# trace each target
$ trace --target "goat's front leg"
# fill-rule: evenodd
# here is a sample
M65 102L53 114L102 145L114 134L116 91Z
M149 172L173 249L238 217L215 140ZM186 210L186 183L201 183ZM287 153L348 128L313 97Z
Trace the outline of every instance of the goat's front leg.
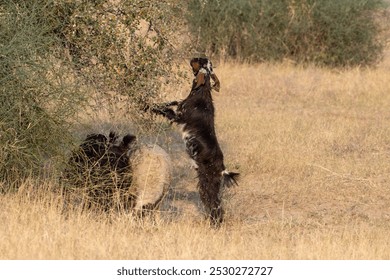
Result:
M178 106L179 105L179 101L173 101L169 102L163 103L160 105L167 107L174 106Z
M151 109L151 110L153 113L161 115L173 122L177 119L177 116L176 111L168 107L173 106L178 106L179 102L177 101L171 101L173 102L169 102L160 104L155 104Z

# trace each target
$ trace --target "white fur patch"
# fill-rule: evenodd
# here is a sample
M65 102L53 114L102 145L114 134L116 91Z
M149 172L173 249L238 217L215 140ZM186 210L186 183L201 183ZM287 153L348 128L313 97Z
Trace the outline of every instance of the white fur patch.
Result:
M163 198L167 192L171 181L171 176L172 170L170 157L162 148L156 145L146 145L140 147L135 153L132 158L133 176L133 180L132 193L135 193L137 197L136 201L135 210L142 210L143 205L154 204Z
M199 167L195 160L191 159L191 167L196 170L199 168Z
M204 74L207 75L208 73L206 69L202 68L199 70L199 72Z
M206 66L210 73L210 74L214 74L212 64L210 60L208 60L207 65L208 66Z
M182 134L182 139L185 140L190 139L192 137L189 131L184 131L183 129Z

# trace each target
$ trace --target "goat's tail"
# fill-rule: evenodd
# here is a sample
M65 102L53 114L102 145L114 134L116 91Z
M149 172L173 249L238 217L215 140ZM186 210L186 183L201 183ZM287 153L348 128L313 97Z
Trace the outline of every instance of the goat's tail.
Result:
M240 175L239 173L234 172L230 172L226 170L225 169L222 173L222 185L225 187L231 187L234 185L238 185L237 181Z

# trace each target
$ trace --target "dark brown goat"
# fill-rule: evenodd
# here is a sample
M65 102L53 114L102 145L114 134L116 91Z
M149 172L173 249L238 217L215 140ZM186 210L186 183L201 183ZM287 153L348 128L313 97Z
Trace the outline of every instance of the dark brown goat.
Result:
M182 127L182 135L186 146L186 150L188 154L195 163L195 167L197 171L199 180L198 184L200 197L208 212L212 223L217 226L221 224L224 213L221 203L221 189L226 186L229 187L237 183L238 173L227 171L224 164L224 157L217 139L214 124L214 107L211 92L211 88L210 78L216 77L214 73L207 68L208 59L200 62L203 67L205 75L202 76L204 83L199 84L195 78L191 92L188 97L180 102L176 101L154 106L150 111L164 116L174 123L176 123ZM199 74L194 71L195 75Z

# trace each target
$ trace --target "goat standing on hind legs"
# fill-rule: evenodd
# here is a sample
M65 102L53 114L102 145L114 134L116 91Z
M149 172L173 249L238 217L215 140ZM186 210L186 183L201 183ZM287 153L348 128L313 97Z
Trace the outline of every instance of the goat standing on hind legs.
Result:
M219 81L217 77L213 72L211 62L206 58L193 58L190 63L195 77L190 94L187 98L180 102L175 101L153 107L152 112L165 116L172 122L176 123L182 127L182 136L186 146L186 151L194 162L198 175L199 182L198 183L200 197L208 212L212 224L218 226L222 223L224 213L221 203L221 192L224 187L229 187L237 183L238 173L227 171L224 164L224 157L216 136L214 124L214 107L211 92L212 88L219 92ZM211 87L210 77L216 83ZM172 109L176 105L176 110Z

